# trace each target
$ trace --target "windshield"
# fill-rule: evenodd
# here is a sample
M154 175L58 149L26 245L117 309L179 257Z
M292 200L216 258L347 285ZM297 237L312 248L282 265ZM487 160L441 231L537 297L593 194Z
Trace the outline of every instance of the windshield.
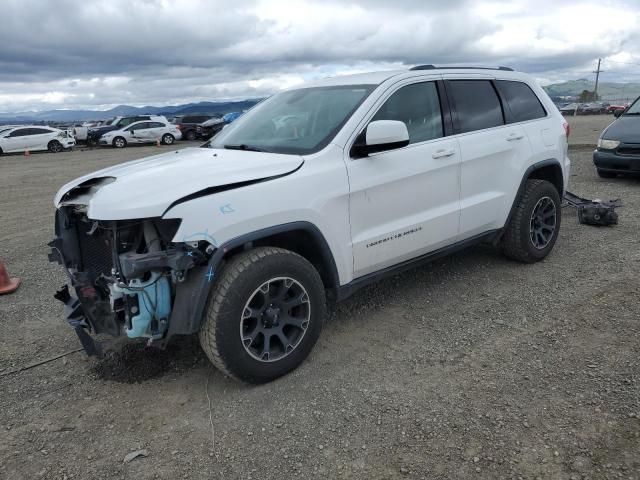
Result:
M638 98L628 109L625 113L625 115L640 115L640 98Z
M329 143L355 110L375 87L375 85L349 85L339 86L305 88L279 93L257 105L218 134L210 144L210 148L231 148L254 151L264 151L276 153L301 154L309 154L320 150Z

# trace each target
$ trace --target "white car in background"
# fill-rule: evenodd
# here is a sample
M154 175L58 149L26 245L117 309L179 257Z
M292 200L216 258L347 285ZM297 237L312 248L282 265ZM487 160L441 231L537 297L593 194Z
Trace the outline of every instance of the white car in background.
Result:
M163 121L154 120L152 121L141 121L133 123L122 129L108 132L101 136L99 143L102 145L109 145L117 148L121 148L125 147L129 144L148 143L155 143L159 141L166 145L171 145L177 140L182 139L182 134L176 125Z
M76 143L70 132L46 126L37 126L22 125L24 126L13 127L3 131L0 126L0 154L30 151L48 150L53 153L58 153L65 149L74 147Z

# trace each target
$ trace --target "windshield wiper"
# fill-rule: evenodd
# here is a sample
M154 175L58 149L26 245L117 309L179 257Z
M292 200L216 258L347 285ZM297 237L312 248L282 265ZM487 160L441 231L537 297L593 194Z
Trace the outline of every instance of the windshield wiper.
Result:
M223 148L227 149L236 150L251 151L256 152L266 152L266 150L257 147L251 146L244 144L228 144L223 146Z
M640 112L627 112L629 113L624 113L623 116L629 116L636 115L640 115Z

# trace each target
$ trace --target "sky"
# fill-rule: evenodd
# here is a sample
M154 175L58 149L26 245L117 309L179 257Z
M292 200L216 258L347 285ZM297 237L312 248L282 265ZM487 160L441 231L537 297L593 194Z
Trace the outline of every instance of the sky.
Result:
M191 102L257 98L319 78L352 73L403 68L422 63L506 65L533 75L543 84L578 78L593 78L598 57L603 59L601 81L640 81L640 0L499 0L495 1L449 0L135 0L0 0L2 23L0 30L0 113L60 109L104 110L120 104L164 106Z

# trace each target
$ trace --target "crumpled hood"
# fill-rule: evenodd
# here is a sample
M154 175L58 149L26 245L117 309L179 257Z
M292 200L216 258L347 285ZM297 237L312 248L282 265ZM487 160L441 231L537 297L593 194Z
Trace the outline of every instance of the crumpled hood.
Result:
M290 173L300 167L304 161L301 156L245 151L202 148L189 148L162 154L110 167L79 178L63 186L56 195L54 202L56 208L65 205L86 205L88 218L100 220L114 220L155 217L162 216L173 203L189 195L216 187L258 180L265 180Z

